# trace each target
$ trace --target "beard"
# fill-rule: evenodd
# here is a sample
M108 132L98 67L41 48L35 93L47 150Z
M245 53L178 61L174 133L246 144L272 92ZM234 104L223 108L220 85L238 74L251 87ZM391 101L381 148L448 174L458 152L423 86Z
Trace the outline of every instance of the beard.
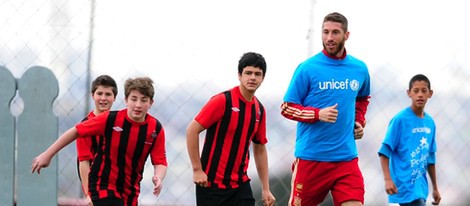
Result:
M340 51L342 51L344 47L345 43L344 39L342 42L341 40L340 44L339 42L336 49L331 51L327 49L327 46L326 48L325 43L323 43L323 47L326 52L327 50L327 52L330 56L334 56L336 57Z

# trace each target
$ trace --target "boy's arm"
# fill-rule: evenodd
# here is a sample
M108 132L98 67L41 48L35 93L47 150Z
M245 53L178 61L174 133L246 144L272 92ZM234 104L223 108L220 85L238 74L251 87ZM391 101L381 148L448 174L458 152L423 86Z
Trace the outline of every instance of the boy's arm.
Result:
M39 155L34 158L32 162L32 172L33 174L36 170L39 175L40 173L41 168L49 166L50 162L54 155L58 153L61 149L69 144L75 140L78 136L78 132L76 128L72 127L60 136L48 149Z
M90 170L90 162L89 160L85 160L83 161L79 161L79 173L81 180L83 192L86 198L88 198L89 194L88 193L88 177Z
M255 160L255 162L258 174L261 183L262 189L262 195L263 205L265 205L269 206L274 205L275 201L275 198L271 192L269 188L268 160L266 148L264 144L258 144L254 143L253 146L253 152Z
M77 153L78 165L79 173L79 177L82 185L82 189L84 194L86 198L91 200L88 193L88 176L90 171L91 163L93 157L92 142L92 138L90 137L84 137L82 138L78 137L76 141Z
M189 156L193 169L193 182L198 185L203 187L207 187L208 185L207 175L204 172L202 168L202 164L200 159L199 144L199 135L205 128L198 122L194 120L192 120L188 127L186 131L187 143L187 148Z
M153 194L157 197L160 193L162 188L162 182L167 172L167 166L163 165L154 165L154 174L152 180L154 184L154 190Z
M433 205L437 205L440 203L441 197L438 189L437 182L435 164L428 164L428 173L431 180L433 191L432 193L434 201L432 203Z
M385 184L385 190L388 195L389 193L389 195L398 193L398 190L391 177L389 166L389 158L386 156L382 154L379 154L380 160L380 162L384 178Z

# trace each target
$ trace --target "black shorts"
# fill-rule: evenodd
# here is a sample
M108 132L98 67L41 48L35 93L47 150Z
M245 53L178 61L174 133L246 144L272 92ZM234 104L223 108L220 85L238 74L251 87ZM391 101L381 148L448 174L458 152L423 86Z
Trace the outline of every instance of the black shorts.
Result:
M116 198L105 198L103 199L93 200L93 206L124 206L124 201L122 199Z
M203 187L196 185L196 201L198 206L255 206L255 199L254 199L250 183L248 180L247 182L240 184L240 187L233 189L225 189L211 188Z

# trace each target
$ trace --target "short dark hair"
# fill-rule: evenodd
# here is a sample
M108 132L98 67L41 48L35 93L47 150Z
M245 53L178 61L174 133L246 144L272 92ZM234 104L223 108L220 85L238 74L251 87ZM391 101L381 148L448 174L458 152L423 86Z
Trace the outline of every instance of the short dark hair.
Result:
M147 77L138 77L133 79L131 78L127 79L124 86L125 92L125 98L127 99L132 90L136 90L145 96L150 98L152 101L154 96L155 91L153 85L153 81L151 78Z
M428 89L431 90L431 85L430 81L425 75L421 74L416 74L418 75L413 76L409 82L409 90L413 89L412 88L413 83L415 83L417 81L425 81L428 85Z
M250 66L257 67L261 69L263 73L263 77L265 76L267 67L266 62L264 58L261 54L253 52L247 52L240 58L238 66L238 73L241 74L242 74L244 68L248 66Z
M107 75L101 75L97 77L93 81L91 85L91 93L94 94L94 93L97 89L99 86L110 87L112 88L112 91L115 97L116 97L118 92L117 87L117 85L115 81L111 76Z
M334 12L330 13L324 17L323 23L328 22L334 22L342 24L342 27L345 33L346 32L348 31L348 22L347 18L343 15L337 12Z

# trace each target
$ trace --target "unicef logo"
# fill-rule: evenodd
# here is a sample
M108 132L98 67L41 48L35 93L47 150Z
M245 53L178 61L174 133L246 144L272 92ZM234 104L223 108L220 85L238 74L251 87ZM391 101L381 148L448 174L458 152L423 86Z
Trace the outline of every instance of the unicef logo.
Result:
M359 81L358 81L354 79L352 81L351 79L350 86L350 87L353 91L357 91L359 88Z
M349 79L346 79L342 81L338 81L333 79L330 81L322 81L318 82L318 88L321 90L347 90L351 89L353 91L358 91L360 86L360 82L354 79L350 81Z

